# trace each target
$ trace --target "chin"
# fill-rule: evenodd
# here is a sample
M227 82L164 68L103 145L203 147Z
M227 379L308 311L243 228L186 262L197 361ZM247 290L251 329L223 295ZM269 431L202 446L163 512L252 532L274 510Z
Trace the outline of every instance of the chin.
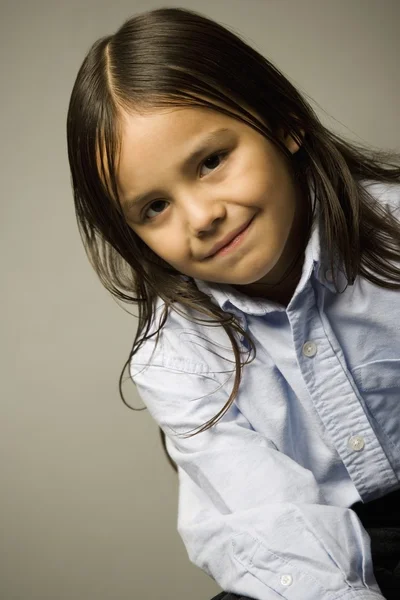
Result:
M250 274L248 273L242 277L238 277L232 284L237 285L250 285L262 282L271 272L272 268L268 269L264 268Z

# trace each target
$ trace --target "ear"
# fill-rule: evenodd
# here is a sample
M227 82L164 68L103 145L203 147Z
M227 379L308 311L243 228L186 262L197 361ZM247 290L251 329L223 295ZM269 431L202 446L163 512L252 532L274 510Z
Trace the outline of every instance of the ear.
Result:
M291 154L295 154L300 148L302 144L305 134L304 129L300 130L301 140L300 138L300 143L294 139L291 134L284 132L281 138L283 142L287 148L291 153Z
M305 131L302 129L300 129L300 140L296 141L292 135L288 130L281 128L279 131L279 136L281 140L290 152L291 154L295 154L300 148L302 144L303 140L305 136Z

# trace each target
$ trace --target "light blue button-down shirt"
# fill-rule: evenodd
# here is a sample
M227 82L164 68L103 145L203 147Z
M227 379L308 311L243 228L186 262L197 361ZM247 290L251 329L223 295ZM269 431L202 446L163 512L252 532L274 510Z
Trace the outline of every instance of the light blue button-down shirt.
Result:
M234 364L229 339L221 327L205 327L171 311L156 348L154 339L145 343L131 363L131 375L144 402L167 436L167 449L178 466L180 487L178 527L191 560L215 579L223 589L259 600L369 600L382 598L373 575L369 537L350 506L360 500L367 502L399 488L400 462L400 292L377 287L359 276L347 289L344 274L338 269L339 282L344 292L335 293L317 217L305 256L301 279L288 307L242 295L229 286L196 282L221 308L236 315L255 340L256 360L245 366L238 397L224 418L214 428L190 438L180 435L204 424L224 406L232 389ZM400 220L400 185L368 184L373 196Z

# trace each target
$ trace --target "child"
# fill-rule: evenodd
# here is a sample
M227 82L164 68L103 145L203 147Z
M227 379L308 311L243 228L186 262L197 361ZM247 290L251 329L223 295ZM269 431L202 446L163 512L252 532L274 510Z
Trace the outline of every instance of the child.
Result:
M227 29L193 12L177 9L160 9L140 15L126 22L116 34L95 42L79 71L70 102L68 118L68 146L77 216L87 253L102 282L114 296L139 306L139 327L129 363L138 391L165 435L168 452L178 468L180 487L178 528L192 560L218 582L225 591L220 598L247 597L260 600L372 600L398 598L400 589L400 483L400 156L356 147L325 128L299 93L276 68Z

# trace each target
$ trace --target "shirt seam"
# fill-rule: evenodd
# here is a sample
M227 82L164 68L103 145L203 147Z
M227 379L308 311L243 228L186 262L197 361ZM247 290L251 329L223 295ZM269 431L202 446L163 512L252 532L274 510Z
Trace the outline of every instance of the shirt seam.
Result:
M213 376L213 372L208 371L208 372L189 371L187 370L171 367L164 364L157 364L139 363L135 362L134 366L144 367L164 370L173 373L183 373L196 376L201 377L205 379L208 379L218 384L220 384L217 378ZM202 366L201 363L191 363L194 365L203 368L203 364ZM138 375L132 376L133 378L137 376Z

